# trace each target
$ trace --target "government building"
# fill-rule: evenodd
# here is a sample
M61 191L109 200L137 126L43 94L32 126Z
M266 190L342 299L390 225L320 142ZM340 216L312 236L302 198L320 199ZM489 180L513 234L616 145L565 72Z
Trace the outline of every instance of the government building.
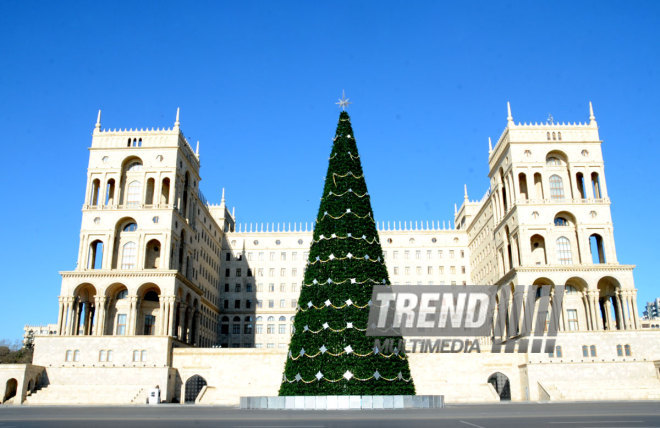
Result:
M76 269L63 272L57 321L46 336L35 334L33 364L0 366L0 397L5 404L115 404L144 403L149 390L158 385L166 402L237 405L241 396L277 395L312 236L313 223L240 223L226 204L224 190L219 204L209 204L201 191L199 146L194 148L181 131L178 110L174 127L163 129L103 129L100 111L91 142ZM549 353L490 353L491 338L481 338L481 353L409 353L411 370L418 394L444 395L447 402L600 400L615 399L660 399L660 332L641 328L632 265L619 263L598 126L590 104L587 123L515 123L509 106L503 133L488 149L488 190L477 201L469 198L467 189L451 220L376 221L392 284L488 285L515 290L522 285L565 286L556 345ZM511 337L518 331L509 325L504 334Z

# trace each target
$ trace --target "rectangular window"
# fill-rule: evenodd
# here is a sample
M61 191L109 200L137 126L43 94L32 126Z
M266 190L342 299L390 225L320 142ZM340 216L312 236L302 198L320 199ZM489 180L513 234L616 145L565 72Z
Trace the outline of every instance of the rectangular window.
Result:
M274 261L275 257L275 252L270 252L269 255L269 261Z
M121 269L134 269L137 264L137 245L133 242L127 242L122 248L122 258Z
M232 325L232 334L240 334L240 324L237 323Z
M297 268L292 268L292 272L291 273L292 277L295 277L297 274Z
M263 344L261 343L256 343L255 346L255 348L263 348Z
M449 252L449 256L450 258L454 258L455 254L454 250L450 250Z
M456 268L455 266L451 266L450 269L450 273L452 274L456 274Z
M224 290L225 292L229 292L229 283L225 283L224 286Z
M269 277L274 277L275 275L275 270L274 268L270 268L269 271Z
M420 260L421 258L421 250L416 250L415 255L416 260Z
M286 252L281 252L281 261L286 261Z
M627 356L631 356L631 346L627 344L627 346L626 344L624 348L625 350L625 355Z
M578 331L578 319L577 310L575 309L568 309L567 311L568 325L569 331Z
M280 283L279 290L281 292L285 292L286 290L286 283Z
M273 349L274 347L274 343L267 343L267 348L269 349Z
M259 261L263 261L264 259L264 252L259 252L258 255L258 259Z
M146 360L147 352L146 350L142 350L140 353L140 360L141 362L145 362Z
M274 334L275 332L275 324L267 324L267 334Z
M280 302L280 308L284 308L286 307L285 303L285 299L281 299Z
M556 351L555 353L556 357L561 358L563 357L562 350L561 346L556 346Z
M410 267L408 266L407 265L404 269L404 271L406 276L410 275Z
M616 345L617 355L617 356L622 357L623 355L623 349L622 345L618 344L620 345Z
M274 284L275 283L269 283L268 291L270 292L274 292L275 289Z
M421 275L422 273L422 268L421 266L417 266L416 269L416 273L417 275Z
M268 303L268 307L270 308L274 308L274 300L269 300Z
M263 332L263 325L261 324L256 324L256 333L258 334L262 334Z
M138 350L134 350L133 353L133 362L138 362L140 358L140 351Z
M249 299L247 299L245 303L245 307L246 309L250 309L251 307L251 300Z
M237 268L236 271L236 277L240 277L242 276L242 272L241 268Z
M263 301L261 300L257 300L257 308L262 308L263 306Z
M110 362L114 359L112 357L113 355L113 351L111 350L107 350L107 360L105 361Z
M428 266L427 269L427 274L431 275L432 273L433 275L433 268L432 266Z
M126 319L127 315L125 314L118 314L117 317L116 335L125 335L126 333Z
M427 260L431 260L432 256L432 252L431 250L427 250Z
M264 270L263 268L259 268L258 271L258 275L259 277L263 277L264 275Z
M71 350L67 350L65 356L65 361L68 362L72 361L73 353L73 351Z
M595 345L591 345L590 348L590 353L592 357L596 357L597 355L596 347Z
M280 276L283 277L287 276L286 275L286 268L281 268L280 272Z
M295 299L291 299L291 308L295 308L297 305L297 300Z
M461 268L461 273L464 274L466 273L466 268L467 267L463 266Z
M292 260L295 261L297 260L297 252L292 252Z
M298 288L297 283L291 283L291 292L297 292L298 290Z
M246 286L246 291L248 292L252 292L252 288L253 288L251 283L247 283Z
M286 324L279 324L278 327L278 334L286 334Z
M224 309L228 309L229 307L229 300L224 300L223 305Z
M404 253L404 259L407 260L409 259L410 254L409 250L405 250Z
M395 260L399 259L398 258L398 251L393 251L392 255L392 259Z
M394 275L398 275L399 273L399 269L398 267L394 267L393 269L393 273Z
M79 350L75 350L73 354L73 360L74 362L78 362L80 359L80 352Z
M240 302L242 301L238 300L235 300L235 303L234 308L236 309L240 309Z
M154 335L155 333L155 323L156 317L153 315L145 315L144 324L144 335Z
M226 269L225 270L225 277L230 277L230 269L228 268Z

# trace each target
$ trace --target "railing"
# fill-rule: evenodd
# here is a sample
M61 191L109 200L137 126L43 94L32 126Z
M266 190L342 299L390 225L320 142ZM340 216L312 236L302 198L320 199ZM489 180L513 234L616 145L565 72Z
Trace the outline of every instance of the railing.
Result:
M83 205L83 210L126 210L149 209L173 209L175 205L171 204L147 204L138 203L134 204L115 204L111 205L99 204L96 205L86 204Z

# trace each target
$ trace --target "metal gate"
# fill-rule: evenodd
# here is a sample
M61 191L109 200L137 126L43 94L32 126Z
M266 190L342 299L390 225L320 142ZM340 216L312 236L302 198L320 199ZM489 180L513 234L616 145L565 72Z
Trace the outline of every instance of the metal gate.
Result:
M185 403L194 403L196 399L203 387L207 385L206 380L202 377L198 375L194 375L187 380L185 384Z
M499 396L501 401L506 401L511 400L510 382L507 376L497 371L488 378L488 383L492 384Z

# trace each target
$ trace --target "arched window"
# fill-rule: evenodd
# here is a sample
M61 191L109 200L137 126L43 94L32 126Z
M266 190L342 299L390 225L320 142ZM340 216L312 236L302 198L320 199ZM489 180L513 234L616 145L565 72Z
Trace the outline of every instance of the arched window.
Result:
M99 201L99 197L100 181L99 179L94 179L92 183L92 191L90 197L90 205L94 206L98 205Z
M557 255L559 264L565 265L572 264L572 255L571 246L570 242L568 238L562 236L562 237L558 238L556 242L557 246Z
M537 199L544 199L544 194L543 190L542 177L540 173L535 173L534 176L534 183L535 195Z
M143 167L141 162L139 161L133 161L127 168L127 172L139 172L143 170Z
M557 175L553 175L549 178L551 197L552 199L557 200L564 199L565 196L564 193L563 181L561 177Z
M99 240L96 240L90 244L88 259L88 269L102 269L103 251L103 242Z
M165 177L162 181L160 203L163 204L167 204L169 203L170 183L170 179Z
M591 175L592 186L593 190L593 194L595 199L599 199L602 198L599 180L599 176L597 172L593 172Z
M548 156L546 160L546 164L549 166L561 166L561 161L558 157L554 156Z
M136 180L130 183L128 187L127 197L126 202L128 206L136 206L140 205L142 193L141 188L141 183Z
M553 141L554 140L556 140L556 135L554 131L552 134Z
M584 175L580 172L579 171L576 175L576 179L578 191L581 199L586 199L585 190Z
M123 229L124 232L132 232L137 230L137 224L133 222L126 224Z
M562 138L561 132L559 132L557 133L558 137L558 141L559 139L561 142Z
M154 194L155 182L154 178L149 178L147 181L147 187L145 200L145 204L150 205L154 204Z
M550 132L547 132L547 139L548 141L551 140L551 136Z
M593 264L599 264L606 263L603 239L599 234L592 234L589 239L590 248L592 259Z
M528 200L528 196L527 181L525 173L520 173L518 179L519 177L519 185L520 193L524 200Z
M125 288L124 290L119 291L116 296L116 300L121 300L127 298L128 294L128 292Z
M565 290L565 294L568 295L577 294L578 292L576 288L574 286L570 285L566 285Z
M123 245L122 250L122 256L121 269L133 269L136 267L137 257L137 247L136 243L131 241Z
M565 218L561 217L556 217L554 221L555 226L568 226L569 224L567 220Z

